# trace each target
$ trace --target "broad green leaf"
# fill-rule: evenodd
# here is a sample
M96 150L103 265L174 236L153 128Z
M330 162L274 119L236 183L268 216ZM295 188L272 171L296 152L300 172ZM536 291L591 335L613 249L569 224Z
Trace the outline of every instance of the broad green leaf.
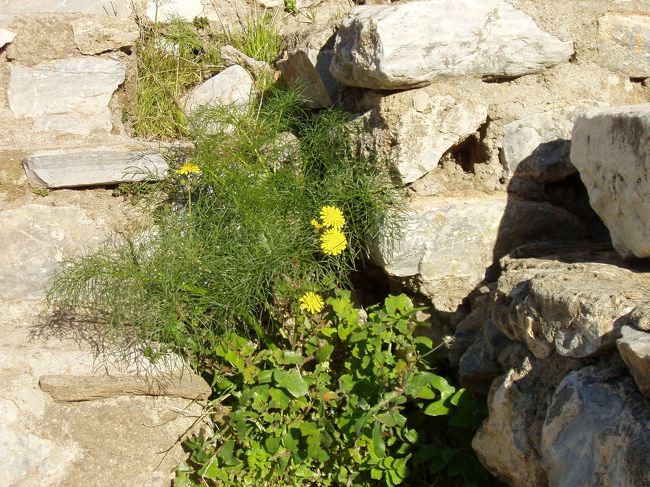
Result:
M286 394L282 389L272 388L269 392L270 399L269 404L269 408L276 408L282 410L286 410L289 406L291 402L291 397Z
M279 449L281 445L281 438L275 437L267 437L264 442L265 448L267 452L271 455L275 455Z
M375 468L372 468L371 471L371 479L376 480L381 480L383 473L383 471L379 469Z
M259 373L259 374L257 378L257 382L260 384L267 384L271 382L272 381L272 377L274 370L264 370Z
M318 362L323 362L327 360L330 356L334 350L334 346L330 344L328 344L321 347L317 352L316 350L315 356Z
M349 374L345 374L340 377L340 384L341 388L344 392L349 393L351 392L355 384L354 378Z
M439 400L428 405L424 412L426 415L433 416L441 416L449 414L450 410L444 403L444 400Z
M299 431L296 431L294 435L293 429L288 432L282 435L282 443L287 450L293 453L297 453L299 446Z
M225 465L229 466L233 466L242 462L234 456L234 448L235 444L234 440L227 440L222 446L218 452L217 457L222 460Z
M385 300L385 305L386 311L390 314L395 314L397 310L404 311L410 310L413 306L411 301L405 294L401 294L397 296L389 295Z
M376 420L373 427L372 436L372 443L375 456L379 458L383 458L386 454L385 449L385 444L382 436L380 423Z
M280 369L276 369L274 373L274 378L278 386L286 389L292 396L297 398L306 395L308 392L308 385L297 371L284 371Z
M428 337L424 336L417 336L419 337L415 337L414 342L417 344L422 345L430 349L433 348L433 344L432 340Z

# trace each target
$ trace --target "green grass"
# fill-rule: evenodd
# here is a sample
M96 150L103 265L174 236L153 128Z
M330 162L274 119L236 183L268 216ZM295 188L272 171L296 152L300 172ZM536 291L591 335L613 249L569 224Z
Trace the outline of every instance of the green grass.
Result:
M315 114L306 112L297 93L277 90L268 91L261 104L244 112L222 109L205 110L192 120L189 132L197 144L191 160L202 168L201 176L172 176L171 206L158 211L156 230L147 239L117 241L98 252L69 264L54 282L49 295L50 308L60 314L94 316L129 344L138 343L145 350L150 344L171 349L191 358L198 367L226 329L234 329L266 339L275 339L302 292L346 286L348 273L367 257L367 243L376 237L382 224L392 221L399 199L380 169L381 163L356 155L351 147L346 116L332 109ZM324 204L340 206L348 221L344 229L350 244L340 257L325 256L319 249L319 235L310 224ZM287 155L277 140L279 133L291 130L300 138L299 150Z

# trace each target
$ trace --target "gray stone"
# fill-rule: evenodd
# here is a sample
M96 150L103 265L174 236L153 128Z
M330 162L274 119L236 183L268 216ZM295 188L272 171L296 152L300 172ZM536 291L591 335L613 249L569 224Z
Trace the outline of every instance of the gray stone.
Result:
M85 57L77 57L43 63L30 68L12 64L8 94L9 104L14 116L31 118L37 131L57 131L78 134L86 134L97 131L110 131L112 127L111 114L108 105L115 90L124 81L126 68L123 63L109 59Z
M562 179L576 171L569 159L567 152L570 146L571 133L575 120L584 107L570 107L568 108L533 114L504 126L500 156L505 169L509 175L513 175L521 162L533 155L536 149L542 149L543 153L538 152L534 159L534 167L524 168L527 172L536 171L539 178L546 183ZM551 152L543 149L553 147L544 145L555 141L564 141L564 145L557 143Z
M161 22L168 21L174 18L180 18L191 22L196 17L202 17L214 11L210 3L205 0L172 0L158 1L150 0L146 9L146 14L149 19L153 21L157 21Z
M44 155L36 155L26 158L23 163L27 176L32 183L49 188L80 187L87 186L110 185L126 182L153 180L158 180L165 177L168 169L168 164L160 154L156 153L121 151L86 151Z
M98 54L104 52L133 46L139 37L140 33L138 25L134 21L112 17L105 17L90 16L77 18L71 21L72 28L75 42L79 50L84 54L89 55Z
M540 238L579 238L588 235L588 229L575 217L563 210L546 203L531 202L503 195L494 196L478 195L474 196L444 196L416 198L411 201L403 226L403 232L400 239L378 243L373 254L374 259L389 275L414 281L414 287L431 300L437 310L454 311L464 299L484 278L489 267L501 256L529 240Z
M234 65L219 73L195 88L181 99L181 103L184 107L185 112L189 115L195 112L200 106L230 106L241 108L248 104L254 84L253 78L244 68L238 65Z
M290 87L299 89L308 102L308 106L312 108L318 108L331 106L336 98L338 89L336 81L330 72L330 66L334 52L333 48L334 32L333 27L327 27L311 34L307 38L296 41L294 46L290 46L282 60L278 61L277 66Z
M524 343L537 358L546 358L554 354L578 358L598 355L613 349L620 327L626 322L628 314L638 305L645 302L650 291L650 276L646 273L624 268L613 253L600 252L592 255L580 254L518 259L507 257L501 260L502 270L495 293L492 316L497 327L510 338Z
M42 390L48 393L57 401L72 402L93 400L110 398L120 396L160 396L184 398L195 400L206 400L211 393L211 388L202 378L186 370L182 375L160 376L148 376L124 374L120 375L87 376L67 375L48 375L40 378L39 385Z
M624 376L624 368L588 366L567 375L555 392L542 429L541 451L550 485L557 487L573 487L577 486L602 487L618 486L625 487L635 487L650 484L650 461L645 453L650 447L650 409L647 401L637 391L631 378Z
M478 130L487 120L487 106L466 99L436 94L424 89L407 91L387 96L381 97L376 107L365 114L358 120L364 130L358 138L366 152L381 155L391 161L402 184L412 183L437 166L444 153Z
M503 376L493 382L488 398L489 416L483 423L473 438L472 446L481 462L492 474L512 487L548 487L546 468L540 453L541 432L553 392L568 372L580 366L579 361L557 357L552 360L540 361L529 355L521 357L516 365Z
M339 26L331 68L332 74L341 84L376 89L404 89L427 85L435 78L450 76L477 76L493 78L510 77L539 72L550 66L568 61L574 52L571 42L563 42L540 29L532 19L503 0L459 0L452 2L444 0L424 0L385 6L367 6L355 8Z
M599 64L609 69L621 72L630 77L637 78L650 77L650 15L646 13L616 12L609 12L598 19Z
M650 257L650 228L647 224L650 218L650 104L637 105L609 108L600 108L587 111L578 118L572 132L571 160L577 169L588 191L591 205L609 230L614 248L625 257Z
M130 0L0 0L0 11L4 14L30 14L53 13L67 14L70 13L85 13L97 15L116 16L114 17L126 18L132 14L132 3L138 4L143 2L139 0L134 1Z
M650 334L629 326L623 326L621 329L621 337L616 341L618 350L626 364L640 391L645 397L650 398Z
M0 49L2 49L6 44L10 43L15 39L16 35L17 34L6 29L0 28Z
M235 65L238 65L244 68L256 79L267 77L270 80L274 74L274 70L268 63L251 58L232 46L227 45L220 48L220 52L223 63L228 67Z

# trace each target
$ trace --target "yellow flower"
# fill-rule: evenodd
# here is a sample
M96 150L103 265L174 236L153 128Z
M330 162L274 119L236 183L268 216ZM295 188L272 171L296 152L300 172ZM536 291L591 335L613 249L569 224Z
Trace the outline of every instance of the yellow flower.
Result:
M323 206L321 209L320 215L324 226L332 229L339 230L344 226L346 222L344 216L342 212L338 207L330 206Z
M196 164L188 162L186 162L178 169L175 172L180 175L201 174L201 170L199 166Z
M300 308L308 312L313 314L318 313L324 308L324 303L321 297L315 293L310 291L305 293L300 299Z
M347 240L345 235L339 230L331 228L324 232L324 233L321 237L321 248L325 254L332 255L337 255L341 253L347 246Z
M323 226L318 220L314 219L313 218L310 222L313 227L317 230L321 230L323 227Z

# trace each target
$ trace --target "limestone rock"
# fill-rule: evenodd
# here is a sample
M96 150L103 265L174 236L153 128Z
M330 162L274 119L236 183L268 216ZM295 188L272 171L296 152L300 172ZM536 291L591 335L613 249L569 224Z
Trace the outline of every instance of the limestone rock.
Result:
M454 311L463 300L484 278L488 269L496 259L525 242L537 238L577 238L587 236L588 229L577 219L564 210L545 203L532 202L505 196L483 196L446 196L418 198L411 201L406 217L401 238L395 241L386 241L377 245L374 254L374 259L389 275L414 280L416 289L429 298L438 310Z
M2 49L6 44L10 43L15 39L16 35L15 33L10 31L6 29L0 28L0 49Z
M288 49L283 59L278 61L277 66L290 87L299 88L311 108L329 107L333 104L337 94L337 86L336 81L330 72L330 67L333 55L334 31L332 27L327 27L316 32L312 33L305 39L298 40L295 44Z
M206 15L210 9L210 3L203 0L167 0L163 2L149 1L146 10L146 14L149 19L153 21L157 21L161 22L168 21L173 18L180 18L191 22L196 17L201 17Z
M181 102L187 114L191 114L197 110L200 106L226 106L230 105L238 107L244 106L249 102L254 83L250 74L243 67L236 65L227 68L195 88L182 98Z
M238 65L245 68L255 79L266 76L272 77L274 73L273 68L268 63L251 58L232 46L227 45L220 48L221 59L224 64L229 67L234 65Z
M588 366L567 375L555 392L543 426L541 449L550 485L558 487L580 486L601 487L618 486L633 487L650 484L650 461L644 453L650 445L650 409L647 402L636 390L631 378L625 377L623 368Z
M53 188L111 185L126 182L150 180L158 180L164 178L168 169L168 164L160 154L156 153L121 151L88 151L82 152L76 151L56 154L36 155L26 158L23 164L29 180L38 185Z
M54 61L79 55L74 39L74 35L70 22L70 17L56 14L40 14L36 15L29 15L9 17L7 22L8 28L17 33L15 40L6 47L7 58L14 63L30 67L38 65L47 61Z
M80 134L86 134L97 131L110 131L112 127L111 114L108 105L113 93L125 78L125 64L109 59L86 57L77 57L43 63L30 68L12 64L8 95L10 108L15 116L32 118L36 131L56 131Z
M571 130L577 117L584 107L570 107L565 109L561 109L533 114L504 126L501 153L501 159L504 166L510 175L514 174L520 163L538 151L534 158L534 167L521 168L529 172L534 171L536 177L545 182L557 181L571 174L576 171L570 161L567 153L570 147Z
M599 252L592 254L565 254L540 258L515 259L508 257L501 260L502 271L495 294L492 316L498 328L511 339L523 342L537 358L546 358L555 352L559 355L580 358L600 354L613 348L619 329L636 306L645 302L650 291L650 276L637 270L624 268L619 258L613 253Z
M154 376L150 377L134 375L75 376L71 375L48 375L40 378L39 383L42 390L48 393L57 401L72 402L102 399L120 396L157 396L176 397L197 400L206 400L211 393L211 389L204 379L186 370L182 375L166 376Z
M630 77L637 78L650 77L650 14L644 13L609 12L598 19L599 64L610 69L621 72Z
M31 14L54 13L85 13L97 15L113 16L122 18L126 18L132 14L132 4L139 4L142 0L34 0L0 0L0 11L4 14Z
M422 89L402 92L381 98L377 106L362 116L359 121L364 129L360 139L364 150L374 154L381 154L393 163L402 184L412 183L437 166L443 154L472 134L487 120L487 106L462 98L440 95Z
M571 43L562 41L541 30L532 19L503 0L424 0L385 6L365 6L355 8L339 26L331 69L333 75L341 84L376 89L405 89L427 85L435 78L449 76L512 77L541 71L547 67L568 61L574 51Z
M89 55L98 54L107 51L120 49L124 47L131 47L139 37L139 29L137 25L134 21L112 17L105 17L89 16L75 19L71 21L75 42L79 50L84 54Z
M618 350L626 364L640 391L645 397L650 398L650 333L643 332L629 326L623 326L621 330L622 337L616 341Z
M650 104L637 105L611 108L600 108L587 111L578 118L572 132L571 160L577 169L588 191L591 205L610 231L614 248L625 257L650 257L650 228L647 224L650 218Z
M489 415L477 432L472 442L472 446L484 466L494 475L513 487L545 487L549 485L544 464L540 454L541 430L553 392L568 372L580 366L579 361L557 357L552 360L540 361L530 356L523 356L515 367L493 383L488 398Z

